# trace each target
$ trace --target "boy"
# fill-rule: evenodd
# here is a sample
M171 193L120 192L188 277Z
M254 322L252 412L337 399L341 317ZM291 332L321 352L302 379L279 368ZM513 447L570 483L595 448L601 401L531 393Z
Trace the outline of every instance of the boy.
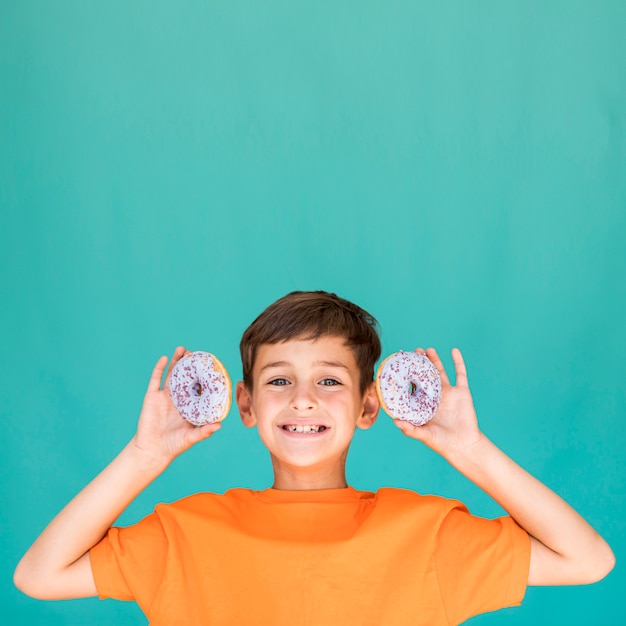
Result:
M372 377L381 349L374 318L356 305L326 292L293 292L268 307L244 333L241 343L243 381L236 386L236 400L244 425L256 428L269 452L274 472L274 488L259 492L236 488L223 495L198 494L169 505L160 505L138 525L124 529L110 527L126 506L184 450L219 431L220 423L196 428L181 420L168 394L169 372L185 351L176 349L163 389L160 382L168 358L158 360L148 387L135 436L118 457L57 516L24 556L15 573L15 584L27 594L44 599L96 596L136 600L154 625L191 624L385 624L457 624L478 613L520 603L527 585L585 584L601 579L613 568L614 556L605 541L565 502L503 454L479 431L461 352L452 350L457 382L452 387L435 349L425 351L442 377L443 395L437 415L422 428L398 421L394 422L405 435L426 443L501 504L511 515L494 521L473 517L457 502L397 489L382 489L375 493L355 491L346 484L345 461L355 428L371 428L380 409Z

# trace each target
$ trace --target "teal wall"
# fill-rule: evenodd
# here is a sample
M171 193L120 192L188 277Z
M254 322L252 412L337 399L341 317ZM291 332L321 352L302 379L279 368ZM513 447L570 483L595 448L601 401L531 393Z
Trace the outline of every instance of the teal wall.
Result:
M131 438L147 380L155 359L180 344L217 353L236 379L240 374L237 346L244 327L270 302L292 289L331 289L369 309L381 321L385 353L429 344L446 353L457 344L464 350L482 429L507 452L569 500L608 538L619 562L607 580L586 588L529 589L524 606L473 619L471 624L624 624L626 394L624 380L626 329L626 4L620 0L592 2L128 2L68 2L3 2L0 11L0 197L1 467L0 614L6 624L145 624L134 604L95 600L49 603L24 598L10 583L14 564L47 522ZM358 433L349 462L349 480L360 489L393 485L460 498L478 515L497 515L500 509L429 450L404 438L383 414L373 430ZM221 491L233 486L267 487L271 480L268 459L254 432L243 428L234 410L219 435L178 459L123 515L121 523L136 521L156 504L199 490Z

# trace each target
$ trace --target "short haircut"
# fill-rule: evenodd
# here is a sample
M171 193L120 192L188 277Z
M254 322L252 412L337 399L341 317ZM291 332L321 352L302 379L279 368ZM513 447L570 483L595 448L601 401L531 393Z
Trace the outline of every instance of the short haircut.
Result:
M259 347L264 344L275 344L294 339L314 340L324 336L337 336L345 339L345 345L352 349L360 374L360 391L362 395L374 378L374 367L381 354L381 344L378 332L378 323L372 315L353 303L334 294L323 291L294 291L276 301L264 310L244 332L240 344L244 383L250 391L253 386L252 372Z

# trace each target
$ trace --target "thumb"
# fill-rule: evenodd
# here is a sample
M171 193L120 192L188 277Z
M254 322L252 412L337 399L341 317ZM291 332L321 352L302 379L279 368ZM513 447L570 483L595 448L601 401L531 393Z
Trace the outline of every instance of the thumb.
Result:
M208 424L195 428L188 432L188 440L191 446L205 439L207 439L211 436L216 432L221 429L222 426L220 422L213 422L215 423Z
M425 432L422 426L417 426L405 420L395 419L394 422L395 426L399 428L403 433L405 435L414 439L423 440Z

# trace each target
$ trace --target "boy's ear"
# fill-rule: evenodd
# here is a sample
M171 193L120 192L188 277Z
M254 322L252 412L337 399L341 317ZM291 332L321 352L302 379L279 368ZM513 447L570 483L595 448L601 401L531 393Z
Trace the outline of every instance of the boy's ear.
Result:
M357 424L358 427L362 429L368 429L375 423L380 409L380 405L375 382L372 382L367 389L364 395L362 413Z
M236 386L236 401L242 422L246 427L250 428L256 425L256 418L252 406L252 397L250 392L243 381L239 381Z

